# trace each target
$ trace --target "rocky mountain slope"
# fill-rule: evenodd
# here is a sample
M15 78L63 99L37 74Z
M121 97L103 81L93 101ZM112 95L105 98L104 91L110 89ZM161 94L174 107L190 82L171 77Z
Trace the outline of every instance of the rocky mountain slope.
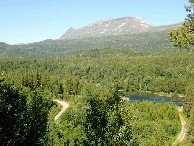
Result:
M148 24L143 20L141 18L133 17L122 17L124 18L110 19L104 20L93 23L83 27L79 29L75 29L71 28L59 39L74 39L86 37L91 37L109 35L116 35L127 34L140 33L145 32L149 30L153 27L152 25Z
M124 35L137 34L145 32L154 32L158 31L167 30L167 29L172 26L161 26L157 27L149 24L144 21L143 19L136 17L122 17L124 18L110 19L104 20L93 23L78 29L76 29L70 28L65 34L60 37L61 40L68 39L79 39L89 37L98 37L102 36L119 35Z

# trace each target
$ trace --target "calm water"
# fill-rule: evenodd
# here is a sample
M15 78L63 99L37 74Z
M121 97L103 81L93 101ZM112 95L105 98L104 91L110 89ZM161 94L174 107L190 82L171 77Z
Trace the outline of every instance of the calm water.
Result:
M132 101L132 103L138 101L142 102L143 101L156 102L156 103L164 101L168 103L172 103L178 105L183 105L183 103L182 99L179 98L179 102L176 102L171 99L173 98L163 96L159 96L154 94L147 93L131 92L127 92L125 95L125 97L128 97L131 103Z

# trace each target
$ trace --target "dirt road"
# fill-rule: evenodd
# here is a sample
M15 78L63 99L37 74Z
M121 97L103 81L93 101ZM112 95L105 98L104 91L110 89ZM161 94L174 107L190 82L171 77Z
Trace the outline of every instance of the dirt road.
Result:
M182 113L182 109L177 109L179 110L179 114L181 122L182 128L180 133L176 140L172 145L176 145L178 142L182 142L185 137L186 133L186 130L185 125L186 127L186 122L180 113L181 111Z
M57 100L52 100L62 105L63 106L60 112L55 116L54 121L56 121L65 111L69 106L69 104L63 101Z
M185 125L186 127L186 122L180 113L181 111L182 113L182 109L177 109L179 110L179 114L181 122L182 128L180 133L176 140L172 145L176 145L178 142L182 142L186 134L186 130ZM52 100L62 105L63 107L61 111L55 116L54 121L56 121L65 111L69 106L69 104L63 101L57 100Z

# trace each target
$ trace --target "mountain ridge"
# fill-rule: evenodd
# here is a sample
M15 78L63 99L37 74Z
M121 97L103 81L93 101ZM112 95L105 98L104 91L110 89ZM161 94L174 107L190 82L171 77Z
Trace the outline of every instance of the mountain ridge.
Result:
M93 23L87 25L77 29L69 28L59 39L59 40L72 39L80 39L84 38L104 36L119 35L126 35L142 33L147 32L155 32L159 31L168 30L169 28L176 27L180 25L180 23L170 25L166 25L156 26L149 24L145 21L142 19L138 17L120 17L122 18L117 18L113 19L113 18L97 21Z
M85 50L109 48L127 49L133 51L139 51L143 52L154 51L162 51L173 50L176 48L172 47L167 37L167 32L171 29L180 25L179 23L170 25L160 26L155 26L147 24L143 19L135 17L124 17L122 18L112 19L108 19L95 22L83 27L79 29L75 29L71 28L67 31L62 39L55 39L57 40L48 39L43 41L25 44L9 45L5 43L0 43L0 60L5 59L11 59L16 58L20 59L25 58L61 58L66 57L74 53ZM77 32L71 37L66 37L68 33L72 33L73 32ZM109 27L108 31L108 27L106 33L99 33L107 27L105 26ZM138 27L132 27L136 25ZM126 31L120 31L121 29ZM111 33L112 30L115 33ZM131 28L129 31L129 27Z
M139 33L146 32L154 26L147 23L142 19L137 17L120 17L122 18L111 19L113 18L98 21L87 25L77 29L73 29L72 27L65 32L59 39L78 39L88 37L104 36L109 35L115 35L130 34L134 34Z

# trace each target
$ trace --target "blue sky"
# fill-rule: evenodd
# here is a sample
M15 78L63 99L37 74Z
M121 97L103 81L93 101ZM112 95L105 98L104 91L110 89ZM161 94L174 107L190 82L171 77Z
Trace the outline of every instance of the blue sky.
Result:
M111 18L130 17L139 17L145 20L147 23L158 26L159 25L164 25L177 23L183 21L187 13L185 12L184 5L188 5L188 0L0 0L0 42L4 42L9 44L24 43L28 43L40 41L47 39L56 39L60 37L67 29L71 27L75 28L79 28L91 23L101 20Z

